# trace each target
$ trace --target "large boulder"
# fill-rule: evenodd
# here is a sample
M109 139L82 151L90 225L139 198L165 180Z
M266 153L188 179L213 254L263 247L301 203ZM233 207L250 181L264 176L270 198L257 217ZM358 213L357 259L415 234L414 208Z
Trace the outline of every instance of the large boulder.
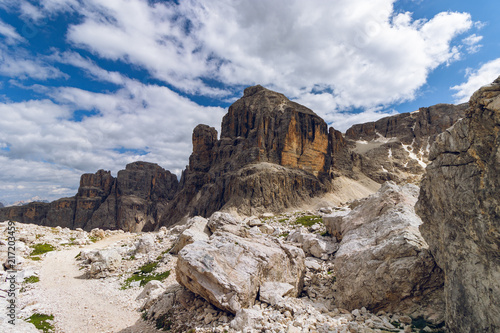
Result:
M392 182L386 182L378 192L360 201L350 213L344 216L337 216L333 219L323 218L329 233L340 236L341 242L335 258L336 283L333 285L337 288L336 298L338 306L352 310L364 307L372 311L385 310L385 311L409 313L415 316L421 315L435 322L442 321L444 313L442 295L443 275L430 253L427 244L418 230L421 220L415 213L413 207L418 197L418 187L411 185L399 186Z
M179 235L176 242L173 247L169 252L173 254L178 254L185 246L199 240L207 240L211 234L210 230L207 227L208 220L200 216L196 216L188 220L186 229Z
M439 265L445 272L446 322L451 332L500 332L500 326L500 82L499 78L490 85L481 88L471 97L466 117L438 137L431 149L430 158L432 162L428 167L426 176L423 182L416 210L424 222L420 229Z
M267 282L276 282L287 283L293 286L293 290L289 292L289 296L296 296L301 292L305 272L304 253L301 249L267 238L257 238L251 239L243 238L227 232L215 233L208 241L197 241L184 247L179 254L176 270L176 276L179 283L221 309L235 314L240 309L250 307L254 304L261 286Z

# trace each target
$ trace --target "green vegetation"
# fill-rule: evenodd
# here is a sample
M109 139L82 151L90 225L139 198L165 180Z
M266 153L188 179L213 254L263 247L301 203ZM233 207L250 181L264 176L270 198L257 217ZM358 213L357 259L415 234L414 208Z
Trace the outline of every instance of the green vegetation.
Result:
M284 218L283 219L279 219L278 222L283 223L289 222L287 221L290 219Z
M24 283L36 283L40 281L39 277L34 275L27 277L24 279Z
M56 249L50 244L44 243L37 243L39 244L35 244L32 246L33 250L30 255L31 256L36 256L52 251Z
M162 281L167 278L170 274L170 270L162 273L154 273L159 263L158 261L147 263L140 267L138 271L134 272L132 276L126 279L121 288L123 290L130 288L132 282L140 281L140 286L146 285L149 281L156 280Z
M322 223L322 217L313 215L313 216L306 215L297 218L295 224L299 224L304 226L306 227L310 227L317 223Z
M89 236L90 241L94 243L100 240L100 238L95 236Z
M34 261L39 261L42 259L38 256L31 256L30 259Z
M144 274L148 274L154 271L158 265L158 262L150 262L152 263L147 263L140 267L139 269L140 273Z
M321 236L328 237L332 236L331 235L328 231L324 231L326 232L321 233Z
M47 321L55 319L53 315L49 315L36 313L29 317L27 321L33 324L38 330L42 330L44 333L53 332L54 332L54 327Z
M287 237L289 234L289 232L285 232L281 234L280 233L279 237Z

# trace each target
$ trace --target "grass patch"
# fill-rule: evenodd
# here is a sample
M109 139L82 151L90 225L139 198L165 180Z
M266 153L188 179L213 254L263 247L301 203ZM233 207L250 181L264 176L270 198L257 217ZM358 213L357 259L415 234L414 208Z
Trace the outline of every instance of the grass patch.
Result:
M281 219L279 219L278 222L283 223L285 223L289 221L289 219L285 218Z
M317 223L322 223L323 221L321 216L317 216L313 215L312 216L306 215L307 216L302 216L297 218L295 224L299 224L304 226L306 227L310 227Z
M55 328L47 321L55 319L53 315L49 315L36 313L29 317L27 321L33 324L38 330L42 330L44 333L53 332Z
M166 279L170 274L170 270L162 273L156 273L145 275L138 273L140 272L135 272L132 276L126 279L121 288L123 290L130 288L132 282L139 281L140 281L140 285L141 287L146 285L149 281L155 280L162 281Z
M154 271L158 265L158 262L153 262L145 264L139 268L139 272L142 274L148 274Z
M52 251L56 249L50 244L44 243L37 243L39 244L35 244L32 246L33 250L30 254L30 256L36 256Z
M100 240L100 238L95 236L89 236L89 240L94 243Z
M34 261L41 261L41 258L38 256L30 256L30 259Z
M39 277L34 275L30 276L24 279L24 283L36 283L40 281Z
M156 280L162 281L167 278L170 274L170 270L162 273L153 273L156 269L159 263L159 262L155 261L155 262L146 263L140 267L138 271L134 272L132 276L126 279L122 285L121 289L124 290L130 288L132 282L140 281L140 285L141 287L147 284L149 281Z
M289 234L289 232L285 232L281 234L280 233L279 237L285 237L286 238Z

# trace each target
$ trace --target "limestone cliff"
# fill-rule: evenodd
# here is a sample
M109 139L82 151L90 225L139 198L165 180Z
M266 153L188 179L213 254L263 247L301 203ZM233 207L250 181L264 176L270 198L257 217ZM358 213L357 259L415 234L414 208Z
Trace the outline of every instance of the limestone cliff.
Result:
M359 155L358 165L361 171L376 181L380 182L391 180L401 183L410 182L419 182L427 164L430 145L434 142L437 135L451 126L459 119L464 117L467 104L454 105L446 104L439 104L425 108L421 108L417 111L410 113L405 113L383 118L377 121L354 125L346 131L345 137L349 143L350 148Z
M125 170L119 171L117 178L113 177L109 171L100 170L94 174L85 174L81 176L79 191L74 197L64 198L48 203L34 202L23 206L13 207L7 207L0 209L0 220L13 220L24 223L30 223L48 226L57 226L90 230L97 227L107 229L120 229L131 231L151 230L157 225L163 211L177 191L178 183L176 176L155 164L143 162L135 162L126 166Z
M197 126L193 133L193 153L190 158L190 162L181 179L181 191L167 211L162 224L169 225L188 215L210 216L214 211L231 207L246 215L264 211L278 212L298 205L328 191L333 171L351 163L350 153L340 132L328 127L326 123L310 109L289 100L283 95L259 86L246 88L243 97L230 106L222 122L220 139L218 141L216 130L205 125Z
M416 209L424 222L420 229L439 265L445 273L446 323L451 332L500 332L500 122L500 77L492 84L481 88L471 97L466 117L438 136L430 151L429 158L432 162L427 168Z

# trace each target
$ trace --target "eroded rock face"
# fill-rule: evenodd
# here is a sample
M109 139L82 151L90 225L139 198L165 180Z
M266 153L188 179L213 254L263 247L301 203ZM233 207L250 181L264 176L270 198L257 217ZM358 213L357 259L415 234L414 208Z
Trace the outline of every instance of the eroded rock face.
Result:
M289 283L294 289L286 293L291 296L296 296L301 292L305 272L304 253L301 249L288 245L283 244L268 238L243 238L227 232L215 233L208 241L197 241L184 247L179 253L176 271L177 282L204 298L217 307L234 314L243 308L251 307L255 302L260 286L267 282Z
M376 181L380 182L391 180L398 183L413 182L418 182L423 174L428 161L429 150L437 135L451 126L459 119L465 116L467 104L454 105L448 104L439 104L410 113L405 113L383 118L377 121L354 125L346 131L345 137L353 151L359 154L359 159L356 163L365 174Z
M183 174L180 185L182 189L163 219L162 225L171 225L187 215L208 217L214 212L230 207L236 208L239 213L251 215L267 211L278 212L284 209L299 205L315 196L326 193L329 189L332 172L352 165L347 145L340 132L328 127L326 123L310 109L289 100L283 95L259 86L246 88L243 97L230 106L222 122L220 139L218 141L216 130L205 125L198 125L193 132L193 153L190 158L190 164Z
M119 171L117 178L113 177L109 171L100 170L94 174L82 174L78 192L74 197L64 198L48 203L35 202L24 206L16 207L7 207L0 209L0 219L50 226L60 226L74 229L81 228L89 231L94 228L111 229L121 229L127 231L145 231L154 229L161 218L163 212L178 190L178 182L176 176L153 163L135 162L127 165L125 170Z
M422 186L416 209L424 222L420 229L439 265L445 272L446 318L447 325L452 332L498 332L500 328L500 154L500 77L492 84L481 88L471 97L466 117L438 137L430 152L431 163L428 167Z
M351 310L365 307L375 312L381 310L411 314L415 317L421 315L427 319L436 322L443 321L444 307L442 296L443 275L430 253L428 246L418 230L421 220L415 213L413 207L418 197L418 187L411 185L399 186L392 182L386 182L377 193L358 202L356 207L347 215L338 215L332 218L324 217L327 230L341 240L335 259L336 281L334 285L337 289L336 298L339 306Z

